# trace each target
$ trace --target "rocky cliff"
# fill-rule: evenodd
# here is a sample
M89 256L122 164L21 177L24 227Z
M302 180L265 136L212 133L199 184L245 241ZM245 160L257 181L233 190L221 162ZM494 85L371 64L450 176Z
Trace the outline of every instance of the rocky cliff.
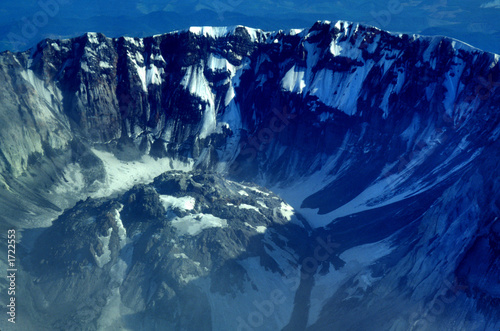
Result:
M452 39L388 33L375 28L347 22L317 22L311 29L269 32L239 26L231 28L195 28L147 38L109 38L93 32L71 40L45 40L29 51L18 53L3 52L0 56L0 123L1 200L5 210L1 225L23 228L46 226L65 208L69 208L36 241L24 242L27 251L37 247L25 267L30 273L25 285L34 291L33 308L60 301L62 312L47 319L47 324L61 329L84 324L93 329L116 323L135 329L158 326L182 329L305 329L394 329L498 329L498 255L499 199L498 188L500 76L499 56L479 50ZM256 197L236 202L233 188L242 180L255 182L279 195L304 225L280 224L281 216L263 211ZM268 317L251 304L266 301L276 288L290 300L274 306ZM200 171L179 181L157 176L167 170ZM98 307L80 312L62 309L78 297L89 298L81 304ZM267 208L278 208L271 193L256 187ZM295 256L290 264L283 253L288 241ZM286 270L303 275L295 287ZM182 211L178 204L193 202L196 207ZM326 255L319 255L318 242L326 243ZM239 316L225 317L232 307L238 307ZM27 229L26 238L38 238L38 231ZM77 279L84 279L93 286L80 286ZM273 224L281 229L275 233L266 229ZM137 307L124 304L130 298ZM258 240L247 235L256 231Z

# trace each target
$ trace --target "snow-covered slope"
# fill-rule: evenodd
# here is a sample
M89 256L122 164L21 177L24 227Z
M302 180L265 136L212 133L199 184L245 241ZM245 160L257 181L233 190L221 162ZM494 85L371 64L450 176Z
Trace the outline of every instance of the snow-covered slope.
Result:
M109 38L93 32L71 40L45 40L29 52L0 54L1 103L0 110L0 199L5 210L1 225L28 228L49 225L57 213L90 196L97 199L79 203L71 211L79 215L84 206L98 210L105 225L97 229L92 216L80 219L84 228L92 227L92 253L75 277L97 270L103 281L81 289L67 277L59 278L74 289L63 296L67 303L82 295L103 304L91 312L88 326L97 328L130 318L134 328L176 327L180 328L288 330L373 329L381 330L460 329L498 329L498 292L499 202L500 68L498 55L486 53L449 38L394 34L359 24L341 21L316 23L310 29L270 32L239 26L225 28L201 27L145 38ZM218 201L214 192L203 191L204 203L166 193L146 195L151 206L123 223L125 240L118 235L130 202L125 196L134 184L150 184L162 171L183 170L190 179L192 169L214 171L232 180L223 185L239 203ZM191 255L211 248L214 261L224 262L228 244L231 252L240 252L235 270L246 271L233 279L212 284L221 274L203 269ZM173 242L155 252L163 237L204 238L214 244L173 250ZM140 222L145 214L166 224L161 235ZM73 233L57 258L80 247L78 233ZM27 263L26 283L37 292L37 269ZM140 266L147 261L131 253L152 250L146 260L157 265L149 274ZM212 315L203 315L203 324L190 324L191 312L209 308ZM220 210L244 215L236 230ZM158 281L168 272L162 262L174 269L182 261L180 270L165 282ZM65 229L68 211L46 233ZM267 216L280 221L278 233L271 231L272 225L261 220ZM273 313L259 311L261 302L273 302ZM111 284L112 291L103 298L94 292ZM158 313L176 306L166 323ZM139 303L137 307L123 306L129 296ZM183 288L176 297L169 281ZM155 311L145 319L135 318L149 309ZM162 208L176 212L158 217L157 212ZM84 322L78 312L75 316L72 326ZM38 231L29 230L25 239L37 237ZM255 182L280 196L256 187L247 182ZM259 239L246 246L249 233ZM203 177L201 185L211 186L210 178ZM52 283L42 290L47 291L63 283ZM153 324L133 324L150 318ZM173 253L165 263L161 255ZM200 295L200 303L188 299ZM52 302L53 296L39 302Z

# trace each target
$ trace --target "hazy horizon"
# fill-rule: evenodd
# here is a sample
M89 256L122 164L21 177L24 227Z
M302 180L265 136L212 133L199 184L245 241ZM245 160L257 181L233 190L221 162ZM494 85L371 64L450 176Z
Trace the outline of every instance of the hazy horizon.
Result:
M134 2L112 0L104 3L94 0L82 3L72 0L42 0L28 4L7 0L0 11L0 50L22 51L31 47L46 38L54 39L75 37L90 31L103 33L109 37L129 36L142 37L184 29L190 26L224 26L243 25L269 31L273 30L310 27L317 20L344 20L371 25L393 32L427 35L445 35L490 52L500 53L500 22L497 18L500 11L500 0L471 3L462 0L449 5L447 0L436 2L427 0L405 2L397 0L336 2L328 1L272 1L260 0L248 3L241 0L195 1L162 1L154 0Z

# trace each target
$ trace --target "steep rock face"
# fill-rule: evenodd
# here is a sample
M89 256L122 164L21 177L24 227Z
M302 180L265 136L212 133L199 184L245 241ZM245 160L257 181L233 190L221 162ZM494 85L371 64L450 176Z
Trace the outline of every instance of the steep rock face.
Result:
M255 150L282 148L289 157L297 148L289 148L297 135L305 137L303 145L296 146L315 155L322 153L330 155L341 145L348 131L352 133L351 143L363 133L367 138L396 150L388 155L395 159L425 131L430 123L437 128L459 128L472 117L482 116L480 108L495 122L495 114L486 110L495 103L494 92L498 78L498 57L468 47L446 38L431 38L390 34L373 28L345 22L332 23L318 23L309 30L272 33L241 27L232 29L216 28L193 28L187 31L140 39L127 38L111 39L99 34L89 33L73 40L46 40L29 52L16 54L4 53L2 59L15 77L22 71L28 79L5 77L11 95L17 88L32 88L59 112L55 116L73 124L73 130L90 143L108 143L130 138L144 152L149 152L152 144L154 153L199 158L204 148L223 148L225 158L235 153L233 145L242 143ZM4 168L15 164L16 174L26 169L27 157L40 148L4 160ZM215 132L228 139L228 135L255 137L247 141L234 138L233 144L221 145ZM40 139L29 136L21 140L37 144L50 140L42 135ZM51 141L51 148L61 149L66 145ZM277 167L273 158L265 161L269 168ZM65 138L63 132L54 134L60 139ZM254 154L247 151L242 157ZM6 143L13 140L6 135Z
M2 128L1 135L2 147L1 151L2 155L1 171L4 176L12 175L16 177L21 175L34 161L38 155L43 156L51 153L51 150L59 150L67 148L72 136L67 118L64 114L62 106L62 96L53 84L45 85L32 70L24 70L23 67L28 67L29 54L17 54L5 53L1 56L2 104Z
M5 213L8 222L16 223L18 204L28 193L34 205L57 209L53 192L63 192L73 201L88 195L101 197L120 192L115 201L88 201L65 213L45 235L59 238L68 231L74 239L79 237L63 220L73 218L94 237L60 241L54 263L69 276L84 260L102 276L95 287L121 283L119 292L137 303L137 310L171 306L183 312L175 327L183 328L192 315L210 306L213 314L202 319L215 330L249 323L252 299L223 296L226 286L202 283L182 292L179 279L199 269L183 264L178 275L171 272L179 265L150 254L153 227L171 229L161 233L177 233L165 219L158 195L191 192L222 220L232 216L220 204L220 192L207 189L220 179L158 179L158 186L137 188L122 195L131 182L152 178L145 176L126 181L134 167L145 173L180 168L179 159L192 168L211 169L235 179L256 181L276 192L302 214L312 228L306 237L285 233L267 242L334 240L335 249L311 271L300 263L314 255L315 245L297 248L292 272L306 273L295 287L284 281L258 282L250 270L258 270L274 281L281 271L273 267L279 256L262 265L266 257L259 243L249 248L237 231L219 238L226 245L213 260L226 261L243 247L261 258L259 266L250 258L243 263L250 280L238 285L244 294L259 292L256 301L268 300L261 295L278 287L296 300L259 327L323 330L332 328L415 330L433 328L499 328L494 306L498 301L498 160L500 67L498 55L486 53L447 38L398 35L348 22L318 22L311 29L269 33L247 28L199 28L141 39L125 38L111 39L92 32L73 40L46 40L29 52L0 54L3 104L0 113L6 129L1 131L2 200L12 213ZM116 290L97 295L89 288L77 289L72 275L64 280L101 308L86 310L94 328L107 322L98 319L112 309L104 303L115 300ZM131 230L143 237L133 247L158 264L151 273L170 279L164 284L151 278L138 255L133 265L125 258ZM199 255L210 250L205 238L186 243L182 253L212 270L225 270ZM180 227L189 233L191 224L186 213L173 206ZM238 306L240 320L224 319L224 307ZM99 221L86 223L79 216L86 207L101 211L85 216ZM87 319L75 312L65 311L75 326ZM199 306L183 306L191 295L200 295ZM126 230L127 236L123 248L118 217ZM193 274L204 279L225 279L201 272ZM63 255L65 251L79 251L78 259ZM171 314L161 326L174 327ZM130 279L121 278L125 262ZM442 295L452 288L453 306L449 296ZM262 220L248 228L261 229ZM39 291L50 293L51 284ZM134 307L120 307L121 314ZM120 218L114 214L123 205ZM447 309L436 310L441 302ZM145 294L154 292L158 300ZM207 181L205 188L195 184Z

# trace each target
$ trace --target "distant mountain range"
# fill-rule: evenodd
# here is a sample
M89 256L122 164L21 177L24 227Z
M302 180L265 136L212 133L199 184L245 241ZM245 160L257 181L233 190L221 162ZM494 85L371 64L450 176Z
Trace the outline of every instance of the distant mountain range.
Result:
M40 40L47 37L55 39L75 37L89 31L100 32L109 37L129 36L134 37L143 37L186 28L190 26L222 26L241 25L258 27L267 31L275 31L280 29L303 28L310 26L318 19L336 21L340 19L358 22L395 32L449 36L463 41L487 51L500 53L500 24L497 18L500 11L500 6L490 5L465 1L425 1L403 2L395 0L353 1L348 2L316 1L263 1L244 2L240 0L198 1L141 1L137 2L109 1L105 3L97 1L81 3L69 0L47 0L31 3L23 3L7 0L0 12L0 50L21 51L33 46Z

